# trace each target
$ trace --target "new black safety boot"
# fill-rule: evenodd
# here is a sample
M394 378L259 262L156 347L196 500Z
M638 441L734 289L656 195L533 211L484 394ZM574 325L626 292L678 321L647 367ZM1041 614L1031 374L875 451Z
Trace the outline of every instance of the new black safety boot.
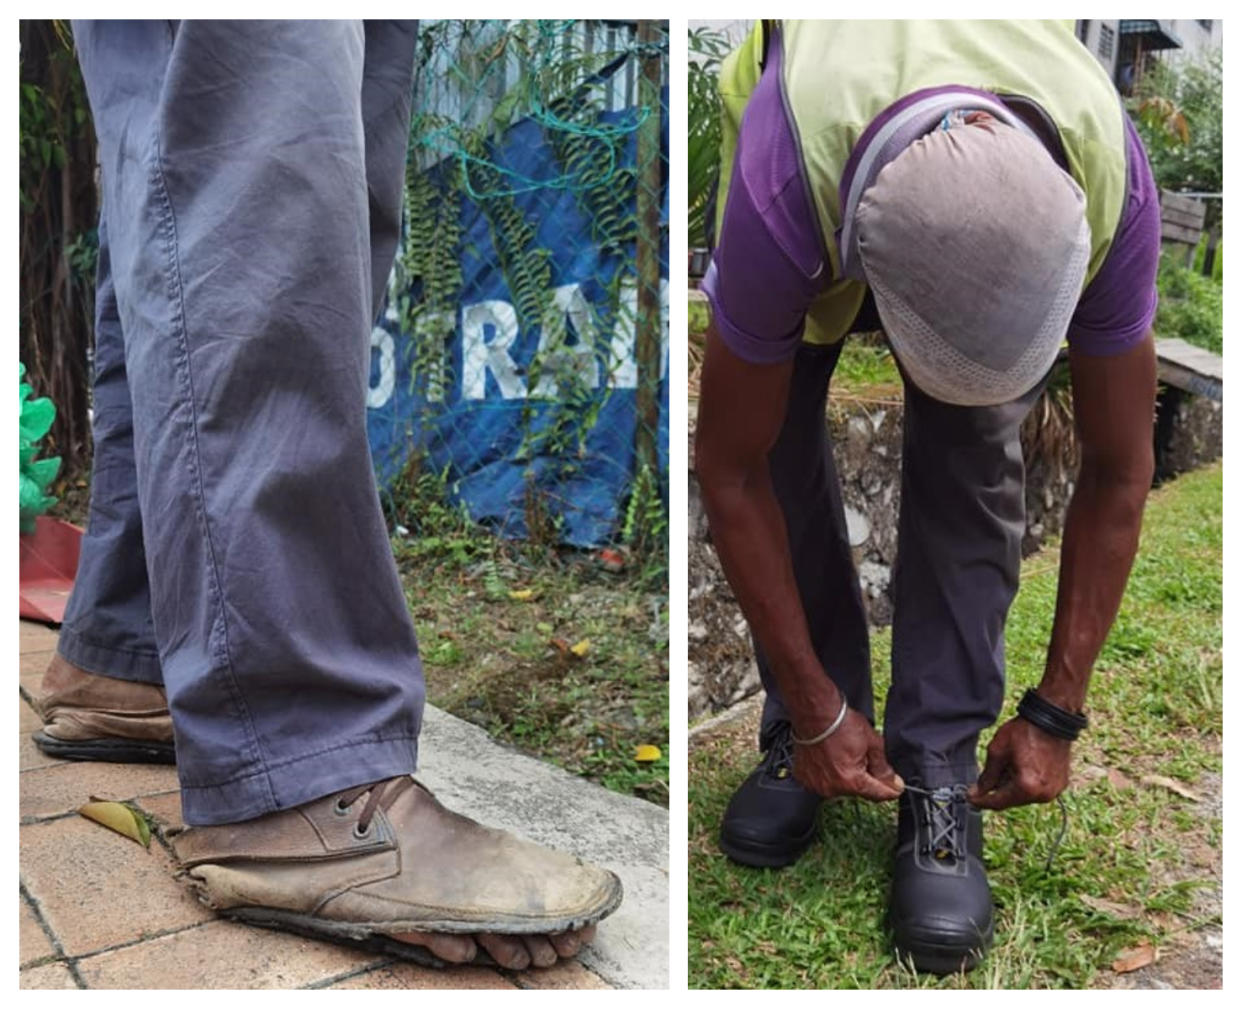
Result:
M735 862L754 867L777 868L793 864L816 838L821 798L798 783L793 776L793 746L789 723L779 722L766 733L764 755L758 768L748 776L732 797L723 818L719 843L722 851Z
M900 803L896 857L890 904L890 924L899 958L912 960L916 969L940 975L974 968L982 958L993 938L993 906L982 858L982 814L967 802L965 783L925 790L916 784L908 785Z

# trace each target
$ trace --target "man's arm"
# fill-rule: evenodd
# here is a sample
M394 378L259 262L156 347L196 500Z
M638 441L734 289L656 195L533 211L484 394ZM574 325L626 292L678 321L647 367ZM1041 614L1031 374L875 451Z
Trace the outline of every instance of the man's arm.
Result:
M1153 428L1156 390L1156 363L1153 335L1149 332L1143 342L1127 353L1110 359L1070 353L1076 429L1081 443L1081 465L1063 536L1056 614L1046 667L1038 692L1054 704L1077 713L1084 704L1092 668L1116 616L1138 545L1142 515L1154 472Z
M784 519L772 485L767 456L780 433L788 400L792 363L752 364L740 359L727 348L713 327L709 327L696 434L695 465L716 550L745 615L767 656L790 713L795 735L811 739L832 724L841 709L844 699L822 667L814 651L794 575ZM808 787L824 795L856 794L875 799L893 799L900 793L899 782L884 759L881 741L864 717L852 710L839 730L821 744L799 748L794 773Z
M1154 472L1153 423L1156 383L1154 339L1150 331L1139 345L1116 357L1095 357L1071 351L1070 360L1076 426L1081 445L1081 464L1064 531L1055 618L1044 674L1037 692L1048 701L1073 713L1083 710L1092 668L1116 616L1138 545L1143 510ZM971 799L978 805L994 809L1055 798L1068 784L1070 743L1050 736L1023 719L1015 719L1000 729L988 748L988 762Z

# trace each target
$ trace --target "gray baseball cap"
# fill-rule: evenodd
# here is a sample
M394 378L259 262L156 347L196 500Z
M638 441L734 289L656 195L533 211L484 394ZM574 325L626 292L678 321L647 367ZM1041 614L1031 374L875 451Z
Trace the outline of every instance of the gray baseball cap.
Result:
M860 262L895 354L910 379L926 394L949 403L973 406L1010 402L1032 389L1053 364L1081 293L1092 246L1082 189L1032 136L999 121L936 130L916 140L885 166L859 200L854 220Z

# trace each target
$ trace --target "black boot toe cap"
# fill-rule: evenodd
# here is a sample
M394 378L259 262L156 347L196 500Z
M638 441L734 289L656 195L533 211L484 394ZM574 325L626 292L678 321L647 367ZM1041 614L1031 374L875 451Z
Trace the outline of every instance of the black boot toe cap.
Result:
M948 973L975 966L991 944L993 935L993 904L983 865L974 855L967 855L958 862L942 866L930 858L920 858L911 846L898 853L890 907L890 924L899 956L912 959L917 969L937 973Z

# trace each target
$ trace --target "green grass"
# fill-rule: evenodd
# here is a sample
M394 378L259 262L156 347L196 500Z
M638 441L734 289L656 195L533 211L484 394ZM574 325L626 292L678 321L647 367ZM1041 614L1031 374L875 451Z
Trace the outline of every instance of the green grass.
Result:
M847 398L900 398L901 378L891 354L881 334L855 334L848 338L833 374L832 393L834 399ZM695 352L710 321L710 310L707 302L693 299L688 302L688 321L693 369Z
M416 474L394 490L397 501L388 503L390 518L408 528L410 534L393 536L393 547L419 639L429 702L485 728L492 736L620 792L637 795L662 805L668 804L668 612L666 582L663 573L630 557L622 573L607 571L593 553L499 540L444 502L444 487L437 474ZM660 760L640 763L634 759L637 745L659 746Z
M878 334L848 336L833 373L830 397L839 400L845 397L876 397L901 398L901 377L892 356L882 336Z
M795 867L776 872L733 866L715 847L715 833L728 796L754 764L752 725L710 736L690 752L689 975L691 987L905 988L910 987L1090 987L1108 980L1117 953L1147 938L1165 953L1193 940L1195 930L1220 919L1195 901L1200 888L1219 885L1220 818L1168 789L1139 783L1145 773L1173 777L1210 799L1221 770L1221 597L1222 473L1219 465L1187 475L1153 493L1148 505L1141 551L1120 616L1097 665L1088 705L1092 726L1076 747L1073 784L1066 797L1071 826L1050 873L1043 866L1061 823L1055 806L1027 807L987 816L985 856L997 906L997 944L978 971L942 979L916 975L894 963L884 922L896 810L850 800L825 804L821 839ZM1009 676L1004 720L1012 716L1023 689L1038 681L1051 625L1057 577L1055 545L1025 561L1021 590L1009 617L1007 640ZM887 685L888 632L872 640L878 701ZM1120 910L1093 909L1084 899L1110 901Z
M1194 260L1194 268L1196 272L1202 273L1209 237L1208 233L1204 232L1201 236L1196 249ZM1218 243L1213 261L1212 278L1219 285L1223 279L1223 237Z
M692 334L700 334L705 333L710 319L710 313L709 304L705 301L691 298L688 303L688 332Z

